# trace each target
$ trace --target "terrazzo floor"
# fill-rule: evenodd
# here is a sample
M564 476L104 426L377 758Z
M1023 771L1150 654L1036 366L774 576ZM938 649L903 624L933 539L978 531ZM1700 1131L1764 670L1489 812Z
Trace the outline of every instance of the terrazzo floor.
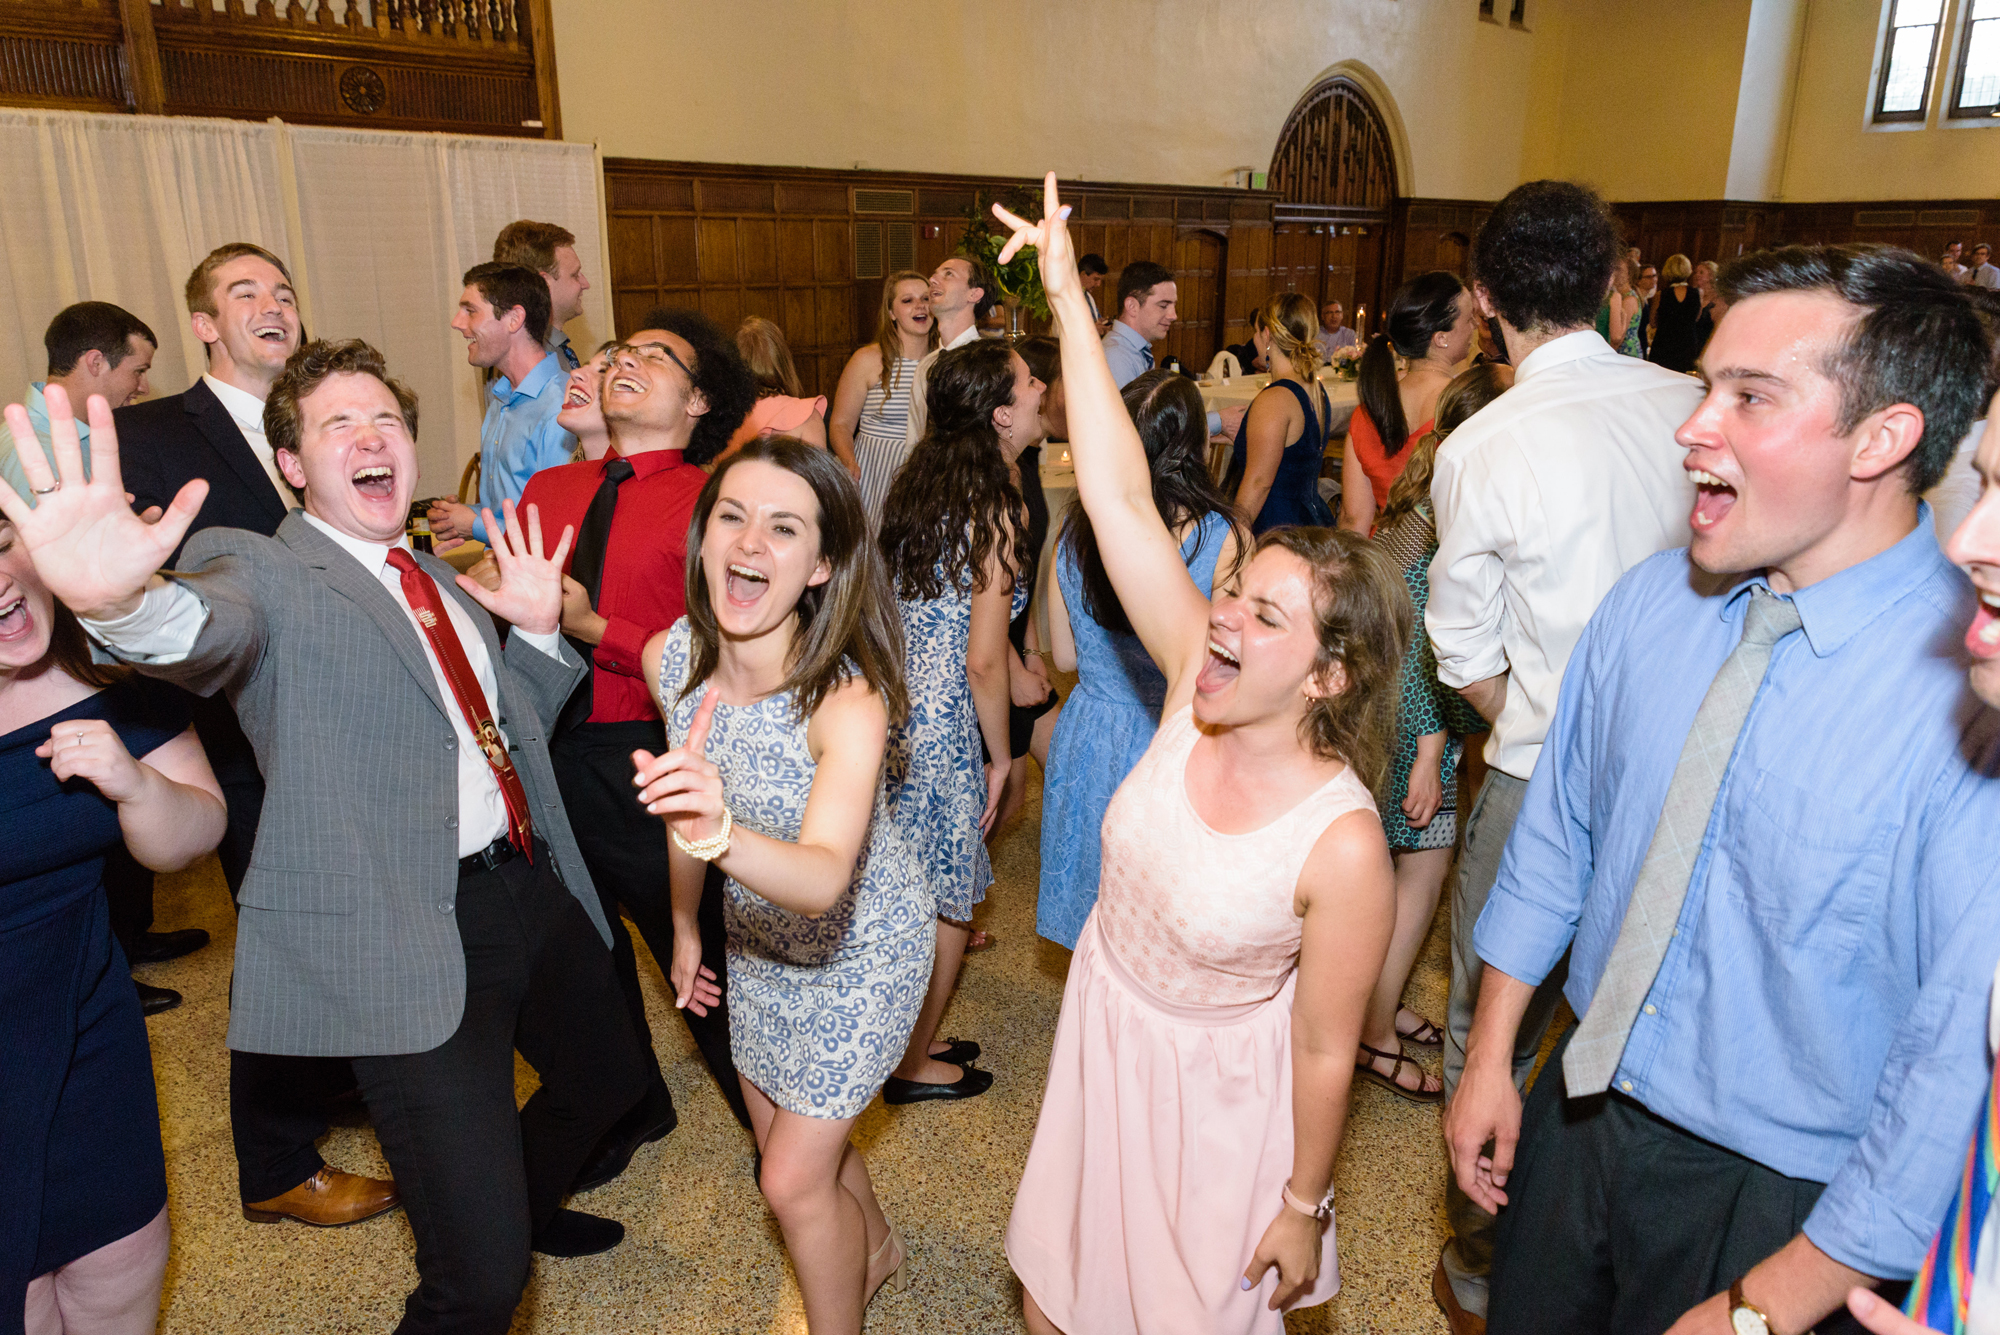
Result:
M1021 1331L1018 1291L1002 1251L1002 1236L1036 1119L1069 954L1034 937L1040 807L1038 775L1025 810L994 844L997 882L979 918L1000 944L968 959L943 1032L980 1040L997 1081L986 1095L964 1102L869 1108L855 1132L885 1207L911 1245L915 1281L905 1293L881 1292L867 1315L870 1335ZM158 884L159 927L205 926L217 939L209 948L141 975L186 994L186 1004L149 1022L162 1113L174 1236L161 1329L167 1334L389 1332L415 1279L411 1235L400 1212L342 1231L246 1223L238 1208L227 1109L226 1006L234 914L213 859ZM517 1335L622 1332L805 1335L804 1316L777 1231L751 1179L752 1146L713 1086L641 945L656 1041L681 1118L677 1132L639 1152L625 1176L576 1203L627 1223L627 1241L606 1255L569 1261L537 1257L533 1279L512 1329ZM1288 1316L1287 1333L1442 1332L1448 1328L1430 1298L1430 1275L1443 1234L1440 1114L1358 1081L1338 1171L1336 1202L1342 1288L1330 1303ZM1435 920L1406 996L1413 1007L1442 1022L1448 971L1445 917ZM387 1175L370 1130L337 1126L321 1148L329 1163L349 1171ZM534 1078L521 1067L524 1094Z

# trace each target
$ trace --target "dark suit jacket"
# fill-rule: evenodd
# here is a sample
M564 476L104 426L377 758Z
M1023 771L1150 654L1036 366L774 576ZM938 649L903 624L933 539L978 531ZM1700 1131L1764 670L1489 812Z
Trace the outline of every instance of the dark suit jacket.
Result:
M114 415L123 480L137 510L167 505L187 482L199 477L209 481L210 491L188 534L214 527L238 528L272 537L288 509L225 406L202 380L183 393L118 409Z

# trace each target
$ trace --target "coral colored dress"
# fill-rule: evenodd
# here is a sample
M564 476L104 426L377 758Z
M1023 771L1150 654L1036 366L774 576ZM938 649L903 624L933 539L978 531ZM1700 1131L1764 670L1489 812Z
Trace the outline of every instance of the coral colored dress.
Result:
M1359 464L1371 487L1376 514L1380 514L1387 506L1390 490L1408 462L1418 441L1434 427L1434 418L1428 419L1409 433L1402 447L1393 455L1388 454L1378 429L1365 407L1356 407L1350 420L1349 439Z
M1290 1019L1303 923L1293 910L1298 875L1320 835L1337 817L1374 806L1366 787L1347 769L1262 830L1226 836L1206 825L1186 797L1184 769L1199 732L1187 706L1167 720L1106 811L1100 896L1072 959L1041 1112L1005 1246L1013 1270L1054 1325L1078 1335L1283 1335L1283 1315L1266 1307L1280 1280L1275 1267L1248 1293L1239 1284L1292 1172ZM1324 1234L1318 1279L1293 1306L1325 1303L1339 1288L1334 1230Z

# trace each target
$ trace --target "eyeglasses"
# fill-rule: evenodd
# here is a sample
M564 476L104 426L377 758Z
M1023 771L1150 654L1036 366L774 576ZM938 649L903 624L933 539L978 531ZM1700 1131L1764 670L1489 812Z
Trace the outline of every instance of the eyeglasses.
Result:
M613 365L621 354L628 353L658 366L669 362L680 368L692 383L694 379L693 372L668 345L658 342L649 342L641 344L622 343L613 347L610 351Z

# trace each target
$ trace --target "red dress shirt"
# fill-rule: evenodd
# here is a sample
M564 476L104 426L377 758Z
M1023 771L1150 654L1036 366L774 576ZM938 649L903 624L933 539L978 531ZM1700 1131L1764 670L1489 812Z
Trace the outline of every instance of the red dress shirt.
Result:
M591 722L647 721L660 717L650 683L642 678L641 653L648 639L685 615L686 543L696 501L708 475L699 467L685 462L680 451L652 451L629 456L635 474L622 484L607 543L596 611L609 623L593 655ZM553 545L565 525L579 529L613 451L600 460L565 464L535 472L523 492L520 505L536 504L545 541Z

